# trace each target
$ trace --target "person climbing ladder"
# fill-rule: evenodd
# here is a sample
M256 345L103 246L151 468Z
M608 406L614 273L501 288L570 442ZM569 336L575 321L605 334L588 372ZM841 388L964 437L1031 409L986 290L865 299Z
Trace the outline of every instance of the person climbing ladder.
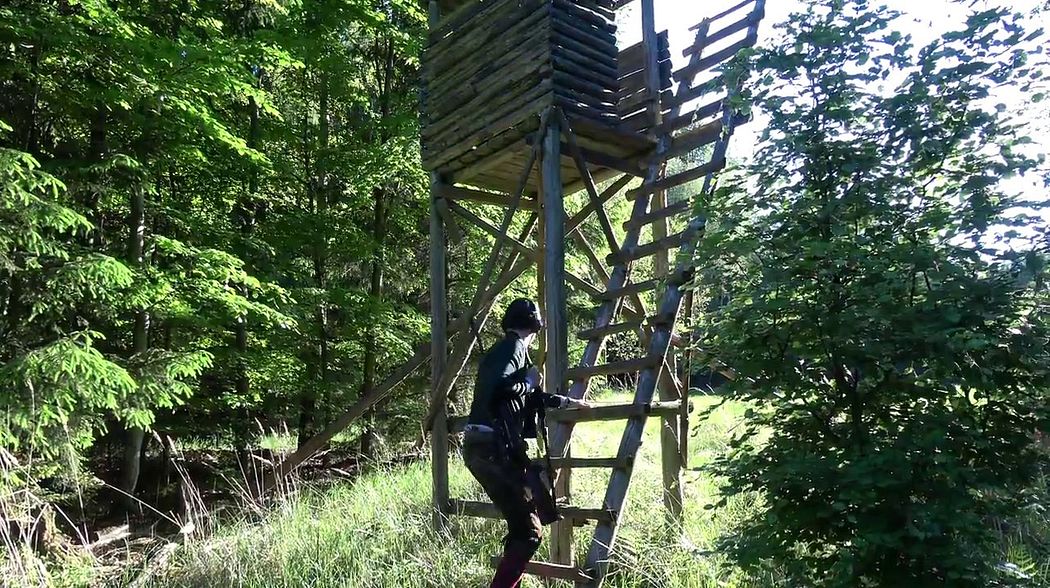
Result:
M533 438L544 425L536 420L544 408L587 408L589 403L543 392L540 372L531 362L528 349L544 325L537 304L529 299L516 299L507 307L501 324L506 336L485 355L480 364L464 439L464 460L469 470L501 513L507 524L504 552L489 588L513 588L518 586L528 563L540 545L543 524L551 522L548 509L537 509L536 501L542 499L543 490L528 482L531 461L528 456L526 438Z

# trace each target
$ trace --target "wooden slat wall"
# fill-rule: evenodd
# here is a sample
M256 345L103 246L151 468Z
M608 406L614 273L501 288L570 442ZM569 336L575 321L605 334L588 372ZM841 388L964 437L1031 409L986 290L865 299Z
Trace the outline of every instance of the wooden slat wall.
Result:
M571 118L582 119L614 128L618 125L619 76L611 0L476 0L460 4L430 36L423 60L423 75L425 86L422 128L423 164L428 169L450 174L494 156L522 139L535 125L535 115L554 103L564 109Z
M554 74L555 101L571 117L580 117L614 126L618 123L616 104L618 97L617 53L615 33L617 28L595 2L572 0L553 0L551 48Z
M644 132L653 126L650 114L646 110L648 98L646 88L646 77L644 67L644 48L642 42L621 50L618 57L618 75L619 91L617 103L617 114L620 120L620 129L632 132ZM666 104L673 95L671 91L671 58L669 48L667 30L658 35L659 49L658 53L659 73L661 92L661 104Z
M424 55L423 77L426 86L422 134L424 166L432 170L440 169L477 147L513 129L549 104L553 90L547 40L551 33L549 0L479 0L476 4L466 5L459 10L458 28L433 34ZM509 143L518 137L504 138L502 143Z

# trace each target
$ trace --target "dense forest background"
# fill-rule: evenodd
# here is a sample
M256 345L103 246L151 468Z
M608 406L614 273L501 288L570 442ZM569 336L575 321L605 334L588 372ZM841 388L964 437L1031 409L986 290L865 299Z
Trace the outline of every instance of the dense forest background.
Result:
M427 332L427 182L418 160L418 56L427 18L416 3L332 0L213 2L26 1L0 7L3 187L0 239L0 357L4 421L5 475L67 483L79 476L84 458L95 457L103 480L134 494L151 438L210 436L243 452L257 446L261 432L285 425L302 440L409 354ZM351 435L366 455L385 433L416 418L423 396L416 385L401 388L415 399L394 398ZM470 274L470 255L465 253L456 270Z
M97 524L194 508L179 482L193 478L201 491L229 492L291 446L316 432L409 356L428 337L428 178L419 161L419 77L428 14L417 0L11 0L0 6L0 499L33 496L12 512L32 523L40 504L59 504L64 515L51 522L89 542ZM997 87L1023 87L1033 112L1045 108L1044 57L1028 50L1042 38L999 10L981 13L926 48L888 30L893 17L861 0L827 0L786 23L788 39L760 56L753 100L771 113L757 161L733 174L711 201L696 204L714 219L699 249L698 305L707 309L705 345L746 377L727 393L746 428L728 427L702 451L722 455L723 505L751 535L729 545L737 559L760 569L811 548L802 570L774 570L825 585L852 585L862 568L916 571L907 579L958 568L977 586L997 561L1001 529L1022 529L1014 516L1050 494L1039 440L1047 428L1047 305L1045 199L1008 198L1000 180L1019 175L1046 177L1045 157L1032 155L1027 129L1003 109L980 106ZM339 473L420 447L427 380L421 371L338 438L341 453L321 461ZM491 238L468 229L449 251L452 314L468 303ZM1043 507L1039 532L1016 532L1037 544L1043 579L1050 578L1050 526ZM779 490L783 499L733 512L733 498ZM1018 249L977 246L1000 228L1026 240ZM593 306L585 297L570 298L570 321L582 325ZM903 501L914 501L915 518L882 526ZM587 273L590 263L574 251L566 264ZM530 293L528 275L507 296ZM587 239L601 241L600 227L584 225ZM431 546L437 559L448 551L440 540ZM422 473L410 488L430 490ZM476 209L495 223L500 210ZM669 200L692 196L683 185ZM612 209L616 227L627 211ZM749 443L768 434L775 444Z

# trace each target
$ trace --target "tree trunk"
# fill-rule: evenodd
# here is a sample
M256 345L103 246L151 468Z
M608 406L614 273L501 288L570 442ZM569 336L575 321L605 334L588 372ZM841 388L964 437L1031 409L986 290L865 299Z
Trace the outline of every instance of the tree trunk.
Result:
M384 244L387 220L387 203L388 197L385 186L379 185L373 189L374 203L372 225L373 247L369 298L372 304L378 304L382 299L383 292L384 256ZM378 350L378 321L371 321L366 336L362 380L361 395L365 394L375 386ZM384 122L389 118L391 91L393 79L393 63L394 49L392 40L387 40L386 51L384 59L379 98L381 117ZM374 420L378 406L368 413L360 444L360 452L365 455L372 455L377 434ZM387 132L382 129L379 136L381 146L387 141Z
M139 480L142 447L145 431L137 427L130 427L125 431L123 462L120 485L126 507L131 512L140 513L139 503L134 497ZM143 262L143 257L145 226L145 186L140 182L132 191L130 200L129 233L127 245L127 259L130 265L141 269ZM149 316L148 311L142 310L135 313L131 356L140 355L146 351L148 346Z
M250 267L249 243L256 223L255 202L258 189L258 174L254 166L249 173L247 190L238 203L234 214L242 239L242 260ZM234 332L234 348L236 360L235 377L235 390L238 397L244 399L249 397L251 390L246 359L249 350L248 339L248 325L246 317L239 316L235 319ZM252 409L246 409L245 414L246 425L235 432L238 458L243 467L247 468L254 463L249 453L250 435L254 415ZM247 144L249 148L258 149L259 143L259 107L253 96L249 97L249 128ZM242 290L241 294L248 294Z
M309 154L309 133L305 119L303 141L305 155L304 168L310 178L309 188L312 211L316 218L321 220L313 254L313 275L315 287L323 294L315 313L317 336L314 353L316 365L302 393L298 437L300 445L309 439L319 400L323 401L330 379L330 353L329 312L326 298L328 283L328 237L326 219L328 213L330 184L325 162L319 167L315 157L312 163ZM329 91L327 74L321 76L319 103L319 157L324 157L329 146Z

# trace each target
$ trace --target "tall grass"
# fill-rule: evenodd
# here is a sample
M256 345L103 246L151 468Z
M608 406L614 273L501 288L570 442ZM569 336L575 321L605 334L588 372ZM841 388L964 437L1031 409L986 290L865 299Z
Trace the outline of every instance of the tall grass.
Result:
M350 482L304 485L292 480L278 489L275 502L263 505L244 489L243 508L207 512L186 473L178 469L186 495L183 518L173 522L183 530L176 542L157 540L146 558L130 549L103 562L88 550L64 549L42 558L32 550L31 525L22 525L21 535L0 529L4 554L0 564L0 586L76 587L101 585L134 588L301 588L430 588L485 587L491 575L490 557L501 552L503 522L454 516L448 535L438 535L431 529L430 464L418 462L371 471ZM726 448L733 428L743 419L743 405L723 405L702 421L696 416L718 400L696 396L685 489L685 520L681 534L667 532L661 490L659 419L652 419L647 427L606 586L613 588L739 588L787 586L779 576L747 577L717 554L716 541L761 506L754 495L736 496L718 510L704 509L716 500L718 481L703 467ZM1031 586L1050 586L1050 518L1045 484L1032 499L1032 511L1026 520L1002 525L1004 570ZM623 422L579 424L573 445L573 456L615 456L623 429ZM574 471L572 504L584 507L601 506L609 471L580 469ZM38 511L43 502L31 493L0 494L0 514L6 519ZM458 458L453 458L449 477L453 497L484 500L484 496ZM574 547L579 561L589 547L593 526L576 529ZM525 588L544 586L537 578L526 578ZM535 559L548 559L547 540ZM278 435L271 442L276 448L289 445ZM627 401L627 396L608 396L602 401Z
M220 521L217 533L207 540L184 546L166 569L154 577L148 585L159 587L239 586L249 588L310 587L485 587L492 573L488 560L501 551L503 522L454 516L448 537L431 531L430 464L422 462L391 470L372 472L351 483L309 490L288 498L258 521L236 520ZM741 497L716 514L702 508L714 500L715 482L703 471L687 471L685 542L665 529L659 461L659 422L654 418L646 430L644 445L636 465L629 506L618 539L614 570L605 585L613 587L668 586L691 588L750 585L711 552L717 537L734 521L754 507L753 499ZM720 451L742 411L737 407L724 407L698 426L691 442L691 467L699 467ZM574 456L615 456L623 423L593 423L578 426ZM573 480L573 503L585 507L600 507L608 477L607 470L576 470ZM481 500L482 492L458 459L454 459L449 478L453 496ZM575 547L580 558L586 552L593 526L576 530ZM542 586L538 579L528 578L525 586ZM707 406L714 400L703 398L693 402ZM536 558L547 558L546 544Z

